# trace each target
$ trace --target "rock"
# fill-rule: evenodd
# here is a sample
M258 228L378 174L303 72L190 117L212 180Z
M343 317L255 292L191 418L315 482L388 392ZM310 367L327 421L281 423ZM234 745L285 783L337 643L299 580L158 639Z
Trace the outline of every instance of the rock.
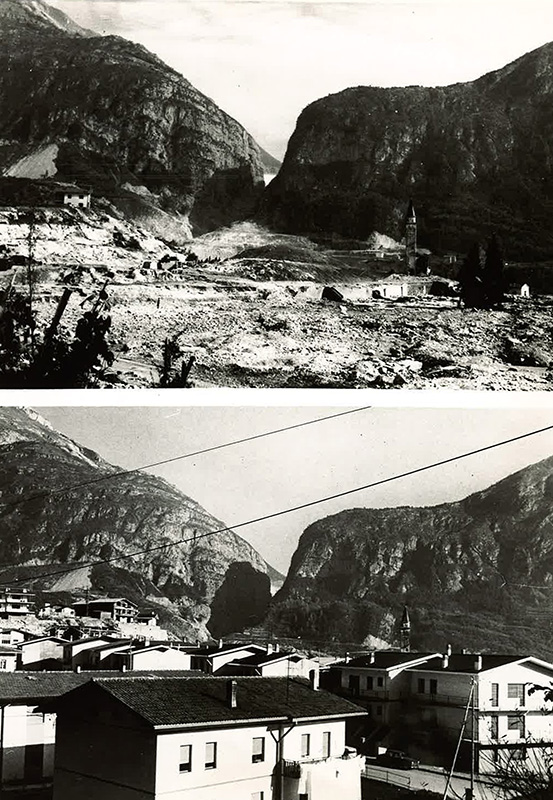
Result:
M533 343L525 343L513 337L505 337L504 348L504 357L507 362L516 366L527 366L550 367L553 361L553 353L544 347Z
M135 472L109 479L118 470L92 451L81 447L55 431L36 414L13 408L1 408L0 413L0 494L5 504L24 493L38 497L31 503L6 508L0 520L0 561L4 564L33 564L34 573L78 561L97 561L108 550L113 553L136 552L164 544L173 546L141 555L132 560L92 568L89 575L93 592L122 594L137 603L145 603L152 598L164 599L170 628L181 635L205 639L208 634L209 607L221 586L236 572L236 564L243 564L242 570L261 577L252 582L251 602L257 599L271 569L248 542L230 531L214 536L204 536L224 526L196 502L162 479L142 472ZM63 493L63 502L52 500L48 491L79 483L83 485L77 490ZM239 607L228 611L234 622L247 604L246 586ZM56 577L38 582L37 588L54 588Z
M9 146L0 153L0 167L5 175L33 177L25 166L33 158L40 177L45 173L71 181L75 176L96 194L106 192L126 215L138 215L143 225L166 229L167 237L180 240L189 220L202 232L250 214L263 188L263 170L260 149L243 127L185 79L144 47L116 36L91 35L66 19L62 22L54 20L51 8L39 0L2 0L0 7L0 95L2 102L0 137ZM180 216L180 225L174 224L166 209ZM141 186L147 194L128 191L128 186Z
M288 320L281 316L263 313L259 315L258 320L259 324L266 330L273 331L288 329Z
M553 42L528 53L507 66L471 82L438 87L415 86L387 88L364 86L349 88L310 103L300 114L279 173L264 190L264 216L280 230L291 233L324 232L365 241L374 230L382 230L399 240L403 234L403 220L409 196L413 197L418 218L425 221L425 242L431 250L445 248L466 252L471 240L486 239L491 226L509 244L510 250L518 259L543 258L543 252L553 251L553 230L548 223L553 195L553 165L549 158L549 143L553 137L553 118L549 112L553 98ZM459 225L459 208L464 222ZM501 209L495 198L501 197Z

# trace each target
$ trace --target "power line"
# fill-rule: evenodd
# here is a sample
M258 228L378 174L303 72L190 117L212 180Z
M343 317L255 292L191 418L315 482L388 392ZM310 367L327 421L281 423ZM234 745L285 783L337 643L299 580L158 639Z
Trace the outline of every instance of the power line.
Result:
M57 489L40 492L3 505L2 509L7 510L25 503L69 492L85 487L160 466L220 450L285 432L295 430L326 421L343 417L371 409L371 405L339 412L335 414L310 420L269 431L184 454L172 457L127 470L121 470Z
M9 582L11 585L58 575L66 574L86 568L134 558L143 555L168 549L182 544L195 543L199 540L212 536L230 532L255 524L273 519L304 509L313 507L332 500L338 499L398 480L428 471L476 455L553 430L553 424L544 428L538 429L438 461L381 479L367 484L303 503L278 511L202 534L139 550L135 552L89 562L85 562L69 568L40 574L27 578L19 578Z

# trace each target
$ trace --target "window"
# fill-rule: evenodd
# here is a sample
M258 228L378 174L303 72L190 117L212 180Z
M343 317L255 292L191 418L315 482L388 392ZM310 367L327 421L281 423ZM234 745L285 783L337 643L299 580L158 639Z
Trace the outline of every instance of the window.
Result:
M525 724L524 717L520 715L507 715L507 726L509 731L517 731L520 736L524 736L525 728Z
M368 691L372 691L374 683L373 678L372 676L368 676L366 680L366 688Z
M308 757L310 754L310 734L301 734L301 757Z
M495 683L491 683L491 703L492 707L498 707L499 703L499 684Z
M515 699L519 701L520 705L524 705L525 699L524 684L508 684L508 699Z
M0 670L7 670L7 660L5 659L0 659Z
M322 754L323 758L329 758L331 753L331 732L323 732L322 749Z
M360 676L356 675L350 675L348 679L348 686L351 693L355 695L359 695L360 691Z
M430 694L432 695L436 695L437 693L437 679L430 679Z
M264 761L265 753L265 737L254 737L252 741L252 763L256 763Z
M420 695L425 693L425 680L424 678L420 678L419 680L418 678L418 687L417 691Z
M498 721L499 723L498 717L495 716L490 718L490 735L491 739L496 740L498 739L499 729Z
M216 742L207 742L205 749L205 769L215 769L216 767L217 746Z
M377 686L379 687L383 687L384 683L384 680L381 676L377 678Z
M192 745L181 745L180 749L179 772L190 772L192 767Z

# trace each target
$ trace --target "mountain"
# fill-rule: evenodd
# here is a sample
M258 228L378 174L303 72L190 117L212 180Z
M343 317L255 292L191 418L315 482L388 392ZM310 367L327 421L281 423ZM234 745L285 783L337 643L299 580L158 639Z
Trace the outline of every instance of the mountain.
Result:
M419 243L436 251L455 250L466 251L474 239L487 237L493 229L502 237L509 255L522 259L550 257L553 246L553 233L549 224L553 202L553 42L532 51L507 66L471 82L435 88L416 86L400 88L354 87L315 101L301 112L278 176L266 189L263 215L278 229L293 233L334 233L365 240L374 229L398 239L403 235L403 221L410 197L414 202L419 222Z
M552 659L553 647L553 457L508 476L496 484L461 501L432 507L360 508L347 510L312 523L302 534L283 587L275 597L268 624L276 633L300 635L308 638L363 643L373 636L398 645L398 622L405 604L410 608L413 649L443 650L448 642L456 649L504 652L528 652Z
M231 531L212 536L208 534L225 526L193 500L162 479L143 472L123 473L94 453L57 432L35 412L22 409L0 407L0 582L29 578L32 589L57 593L64 597L82 597L87 588L92 595L123 595L144 607L155 607L170 630L189 637L205 639L209 633L219 636L262 618L269 600L271 579L280 577L248 543ZM87 563L131 553L140 553L131 559L113 560L108 564L91 566ZM63 574L64 568L83 564L81 569ZM184 539L182 543L163 549L157 548Z
M54 177L59 181L72 181L112 200L129 214L139 213L146 218L148 208L176 214L188 236L191 226L200 233L251 213L264 183L260 149L244 128L160 59L141 46L116 36L99 36L78 27L63 14L39 0L0 0L0 101L3 113L0 122L0 172L8 176L28 178Z

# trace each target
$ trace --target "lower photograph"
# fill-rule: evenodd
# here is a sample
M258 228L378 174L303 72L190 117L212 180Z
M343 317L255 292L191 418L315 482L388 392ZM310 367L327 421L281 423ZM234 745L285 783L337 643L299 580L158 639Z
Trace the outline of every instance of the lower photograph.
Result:
M48 406L0 409L0 794L30 800L166 800L386 800L393 798L545 798L553 795L553 408L297 407L245 406Z

